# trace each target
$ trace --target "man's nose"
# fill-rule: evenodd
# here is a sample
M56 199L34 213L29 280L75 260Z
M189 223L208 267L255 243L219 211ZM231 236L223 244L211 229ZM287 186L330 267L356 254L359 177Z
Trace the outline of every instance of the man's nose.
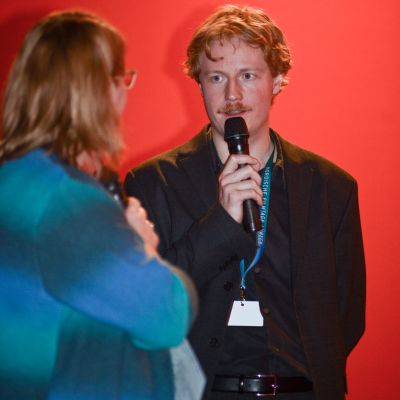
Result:
M227 83L225 90L225 100L232 101L241 100L242 98L242 89L240 83L235 79L229 79Z

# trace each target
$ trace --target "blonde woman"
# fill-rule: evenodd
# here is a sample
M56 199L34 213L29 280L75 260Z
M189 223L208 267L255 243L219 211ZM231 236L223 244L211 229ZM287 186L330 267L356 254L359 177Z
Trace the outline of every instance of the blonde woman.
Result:
M3 135L0 148L0 399L173 399L173 381L168 348L180 343L188 331L193 313L192 302L195 296L190 282L183 273L164 263L155 256L158 239L139 202L133 198L128 199L126 210L119 206L98 181L104 169L116 167L122 146L119 130L119 120L127 99L127 89L134 83L135 73L126 70L124 60L125 46L120 34L112 27L94 15L68 11L50 15L38 23L27 35L10 73L3 104Z

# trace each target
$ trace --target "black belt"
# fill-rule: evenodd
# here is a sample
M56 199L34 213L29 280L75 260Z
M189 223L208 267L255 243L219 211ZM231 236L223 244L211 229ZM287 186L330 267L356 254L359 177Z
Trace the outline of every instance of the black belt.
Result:
M251 393L255 393L259 396L274 396L279 393L300 392L304 392L311 391L313 386L310 381L303 377L279 377L275 375L265 375L259 374L255 376L244 376L216 375L213 382L212 391L223 392Z

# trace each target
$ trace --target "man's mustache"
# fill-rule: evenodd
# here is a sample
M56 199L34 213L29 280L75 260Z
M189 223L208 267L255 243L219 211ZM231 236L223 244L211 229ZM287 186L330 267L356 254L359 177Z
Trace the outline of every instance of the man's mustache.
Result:
M247 111L251 111L251 108L247 106L240 102L235 102L237 103L229 103L224 106L224 107L217 110L217 113L223 114L238 113Z

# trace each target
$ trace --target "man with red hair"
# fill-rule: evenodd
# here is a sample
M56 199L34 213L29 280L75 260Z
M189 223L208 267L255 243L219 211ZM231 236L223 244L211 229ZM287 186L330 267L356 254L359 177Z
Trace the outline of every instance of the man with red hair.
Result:
M261 9L228 5L219 8L196 31L187 50L186 73L198 83L210 122L203 130L186 144L157 157L130 171L126 179L126 188L129 194L140 198L160 237L159 253L190 274L197 286L200 297L200 312L189 337L208 378L204 399L245 399L274 394L278 399L305 399L334 400L344 399L346 388L345 366L347 357L364 332L365 296L365 268L357 196L357 184L351 176L327 160L287 142L269 127L269 115L273 101L287 82L285 78L291 66L290 53L282 33L276 25ZM250 155L230 154L224 138L226 120L241 117L248 127ZM257 241L243 229L243 202L252 199L261 209L262 228L257 235Z

